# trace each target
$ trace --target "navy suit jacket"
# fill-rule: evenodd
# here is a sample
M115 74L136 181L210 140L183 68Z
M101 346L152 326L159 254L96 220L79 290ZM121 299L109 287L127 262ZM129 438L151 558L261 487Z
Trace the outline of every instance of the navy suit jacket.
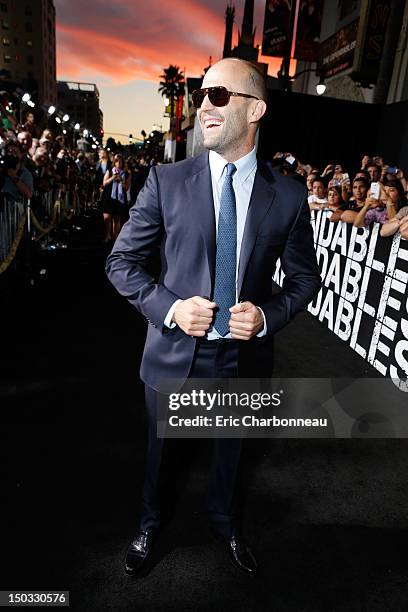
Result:
M152 167L144 187L130 210L130 218L124 225L106 262L107 275L120 294L126 297L149 322L140 374L143 381L156 390L164 392L168 389L163 379L187 379L197 340L187 335L177 326L170 330L164 326L165 317L175 300L199 296L212 298L214 281L216 250L216 229L208 151L198 156L177 163ZM238 301L250 301L263 309L267 323L266 337L240 342L240 376L267 376L271 373L273 349L273 335L284 326L313 299L321 285L315 251L306 189L300 183L273 170L268 163L259 160L244 229L238 272ZM285 275L283 286L279 294L272 294L272 278L278 257ZM157 281L149 271L149 261L159 247L161 255L161 272Z

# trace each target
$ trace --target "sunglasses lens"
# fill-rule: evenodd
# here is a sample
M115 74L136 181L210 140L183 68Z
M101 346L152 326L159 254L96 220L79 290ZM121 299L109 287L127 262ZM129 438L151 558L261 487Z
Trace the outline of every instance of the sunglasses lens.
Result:
M193 104L195 108L200 108L207 93L211 104L217 107L221 107L226 106L229 102L230 97L227 88L220 86L205 89L201 89L195 90L192 94L192 98Z
M192 98L193 104L195 108L200 108L204 99L205 95L205 91L201 89L197 90L194 90L192 94Z
M221 107L226 106L229 102L229 94L228 90L224 87L216 87L210 88L208 93L211 104L217 107Z

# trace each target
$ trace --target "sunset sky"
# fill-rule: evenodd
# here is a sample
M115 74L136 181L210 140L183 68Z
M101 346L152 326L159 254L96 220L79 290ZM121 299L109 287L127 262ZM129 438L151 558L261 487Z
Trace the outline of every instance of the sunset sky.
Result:
M197 77L201 75L211 55L214 62L222 56L225 27L224 17L227 0L174 0L168 3L163 0L117 0L110 2L103 0L55 0L57 31L57 79L64 80L95 82L100 91L105 133L131 133L138 138L142 129L149 131L154 124L167 128L168 120L163 117L164 105L163 99L157 91L160 73L170 64L175 64L186 71L186 76ZM255 0L256 45L262 43L262 35L265 0ZM244 0L235 0L236 11L233 44L237 42L238 26L241 28ZM270 63L269 74L275 74L280 64L279 59L260 57L260 61Z

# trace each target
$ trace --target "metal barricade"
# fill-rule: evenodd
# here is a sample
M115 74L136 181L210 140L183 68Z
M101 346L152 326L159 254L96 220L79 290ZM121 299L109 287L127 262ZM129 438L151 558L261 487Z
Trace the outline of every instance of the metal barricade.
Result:
M21 242L27 240L27 246L24 257L26 266L30 269L32 253L31 245L34 241L41 249L50 248L65 248L62 243L58 241L58 235L55 231L63 220L70 220L76 217L84 215L90 210L93 202L93 182L82 179L75 184L56 184L48 191L36 190L30 200L22 198L17 200L8 194L0 192L0 274L5 271L16 256L18 247Z
M27 216L27 201L24 199L18 200L6 193L0 193L0 273L6 270L15 256L19 244L24 234Z

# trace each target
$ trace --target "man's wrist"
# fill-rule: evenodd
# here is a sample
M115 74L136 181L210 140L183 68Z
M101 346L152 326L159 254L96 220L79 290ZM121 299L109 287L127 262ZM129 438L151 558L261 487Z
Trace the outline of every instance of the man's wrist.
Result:
M258 337L262 337L266 335L267 333L267 329L266 318L264 313L262 309L258 306L255 307L260 311L263 320L263 324L260 330L256 335Z
M179 299L173 304L172 311L171 322L175 323L176 325L175 315L176 307L177 309L178 304L182 303L184 300Z
M164 326L171 329L175 327L176 323L174 319L174 313L176 308L179 303L183 301L184 300L179 299L174 302L170 308L168 312L164 321Z

